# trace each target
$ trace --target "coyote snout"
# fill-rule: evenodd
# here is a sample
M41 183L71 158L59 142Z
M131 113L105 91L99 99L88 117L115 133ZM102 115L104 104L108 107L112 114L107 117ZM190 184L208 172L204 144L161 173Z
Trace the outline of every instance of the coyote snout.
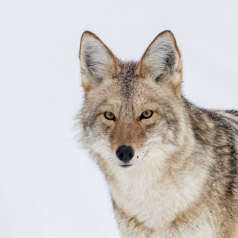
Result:
M118 158L120 160L125 164L121 166L123 166L127 164L128 165L127 163L132 159L134 155L134 151L132 147L131 146L123 145L119 147L116 151L116 155Z

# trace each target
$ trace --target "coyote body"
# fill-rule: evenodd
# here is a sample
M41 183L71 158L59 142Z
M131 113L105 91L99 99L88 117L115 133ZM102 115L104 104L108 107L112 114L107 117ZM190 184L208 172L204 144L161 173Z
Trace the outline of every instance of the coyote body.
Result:
M185 99L181 94L182 72L182 64L181 55L172 32L166 31L159 34L146 50L140 62L120 62L101 40L91 32L86 32L82 35L80 53L82 83L85 93L85 103L79 115L79 123L82 143L90 152L105 175L111 194L115 214L122 237L129 238L238 238L238 111L222 111L208 110L197 107Z

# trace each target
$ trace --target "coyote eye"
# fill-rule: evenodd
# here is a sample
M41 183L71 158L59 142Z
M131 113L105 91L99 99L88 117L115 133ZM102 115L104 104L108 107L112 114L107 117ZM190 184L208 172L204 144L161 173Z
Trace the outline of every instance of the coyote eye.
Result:
M114 113L107 111L104 113L104 117L108 120L114 120L115 122L115 117Z
M151 116L152 118L153 112L152 110L147 110L143 112L140 117L140 120L145 119L149 119Z

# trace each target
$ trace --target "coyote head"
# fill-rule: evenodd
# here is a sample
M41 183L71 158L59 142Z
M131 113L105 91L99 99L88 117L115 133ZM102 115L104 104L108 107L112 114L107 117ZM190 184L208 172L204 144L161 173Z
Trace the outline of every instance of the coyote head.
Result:
M152 42L147 49L139 62L122 62L116 58L112 52L97 36L92 33L87 31L82 36L79 56L81 64L81 72L82 84L85 94L85 102L82 110L80 114L81 135L83 143L91 152L114 166L128 167L129 166L133 167L137 166L141 163L149 163L152 161L162 162L178 149L184 142L184 124L183 101L181 96L182 66L181 55L173 35L170 31L165 31L159 34Z

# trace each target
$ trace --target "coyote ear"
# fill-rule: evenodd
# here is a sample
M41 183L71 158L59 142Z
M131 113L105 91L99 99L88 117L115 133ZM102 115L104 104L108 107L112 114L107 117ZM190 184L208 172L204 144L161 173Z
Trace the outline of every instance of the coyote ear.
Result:
M113 75L117 73L118 69L118 61L109 48L94 34L91 32L87 31L82 34L81 40L79 56L81 66L81 70L82 82L85 93L95 86L97 86L105 80L113 77Z
M161 33L154 39L145 52L139 64L138 69L138 73L142 75L147 78L151 78L156 81L160 81L164 80L171 81L173 86L175 87L176 91L179 91L182 78L182 65L181 54L178 48L174 35L169 31L165 31Z

